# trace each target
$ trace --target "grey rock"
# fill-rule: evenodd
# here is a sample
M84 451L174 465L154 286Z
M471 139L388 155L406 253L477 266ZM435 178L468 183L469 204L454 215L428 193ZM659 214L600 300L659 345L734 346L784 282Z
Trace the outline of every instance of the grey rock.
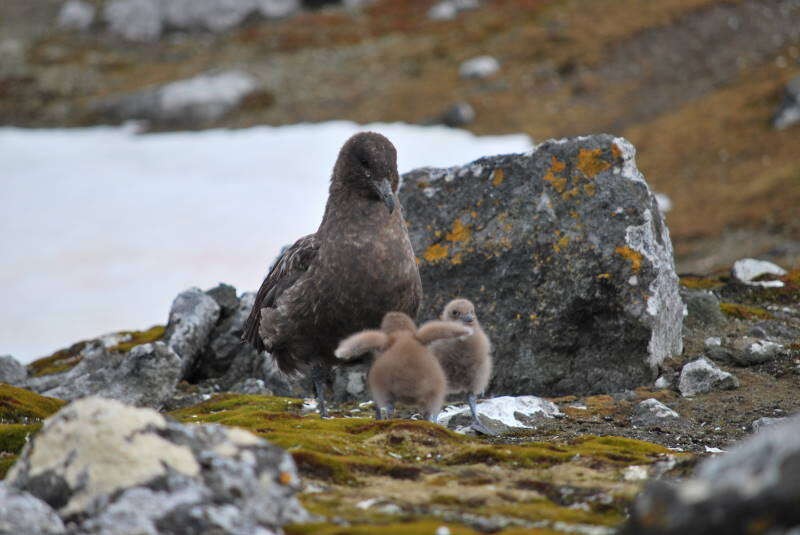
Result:
M26 367L24 366L11 355L0 356L0 383L5 383L13 385L17 385L23 382L27 378L28 374Z
M657 426L675 423L681 420L678 413L654 398L650 398L640 402L635 406L633 415L630 422L634 425L642 427L649 426Z
M780 424L771 426L747 439L724 454L707 459L700 464L693 477L677 485L659 481L651 484L637 499L631 511L630 521L621 532L626 534L649 535L680 535L688 533L695 535L727 534L740 535L751 533L750 528L756 524L762 533L788 534L789 528L800 525L800 511L797 506L800 500L800 419L796 416Z
M88 29L94 22L96 11L94 6L82 0L69 0L62 5L58 18L58 25L63 28L84 31Z
M720 369L705 358L700 358L683 366L679 381L679 390L683 396L691 396L716 390L727 390L734 389L739 387L739 382L737 378L731 374Z
M95 110L119 121L130 120L145 120L155 124L175 126L202 126L222 118L227 113L238 106L243 99L256 88L256 80L244 71L232 70L230 71L204 73L191 78L144 89L134 93L105 98L95 102L93 106Z
M367 376L371 362L364 362L355 365L344 367L338 367L333 370L333 397L334 401L365 401L371 399L367 384Z
M220 307L212 297L196 288L191 288L178 295L174 300L169 314L169 318L164 337L169 348L173 350L180 358L182 362L182 379L191 370L197 357L205 347L211 333L215 326L220 314Z
M757 281L758 276L771 275L776 277L784 275L787 273L784 269L771 262L749 258L735 261L732 270L733 277L745 284L754 286L775 287L781 287L784 285L782 281L773 280L765 281Z
M712 327L721 327L727 323L727 319L720 309L720 302L716 295L711 292L700 290L694 290L681 288L680 294L687 308L687 315L684 320L684 324L687 328L694 329L700 329Z
M762 417L752 422L751 427L752 430L755 434L763 429L768 427L786 422L789 418L785 417L775 418L766 417Z
M163 29L163 22L161 6L161 0L111 0L105 7L104 16L110 32L127 40L143 42L153 42L159 38Z
M764 363L777 358L784 350L784 346L780 344L766 340L750 337L742 337L733 342L731 350L731 359L737 364L743 366L747 366Z
M674 386L676 377L674 373L666 373L659 376L655 382L654 386L659 389L672 389Z
M443 112L439 120L444 125L452 127L459 127L467 125L473 122L476 115L473 107L467 102L461 101L453 104Z
M294 497L300 484L292 458L283 450L243 430L213 425L184 425L169 421L153 410L133 408L111 400L87 398L71 404L46 421L42 429L24 448L19 459L7 476L6 482L11 487L30 492L57 510L62 519L73 522L80 533L104 534L144 533L163 534L196 533L239 534L251 533L274 534L286 523L307 521L309 517Z
M68 373L58 378L58 385L43 391L44 395L69 401L93 395L116 400L129 404L140 406L159 407L170 397L180 377L182 364L180 359L164 342L156 342L136 346L127 353L110 353L98 344L92 344L83 352L86 363L82 362Z
M294 14L302 8L300 0L256 0L256 5L260 14L266 18L270 19L287 17Z
M26 77L30 73L31 69L27 62L25 45L22 41L15 39L4 39L0 41L0 80Z
M553 395L611 393L655 381L655 369L665 358L682 352L683 304L680 297L669 232L660 215L655 198L634 162L635 149L628 141L608 135L593 136L544 142L528 154L487 157L461 167L416 170L404 175L400 197L406 213L412 244L420 259L420 271L427 298L419 317L436 317L448 300L460 295L473 301L495 349L495 369L489 393Z
M484 79L489 77L496 73L500 68L499 62L492 56L485 55L470 59L462 63L459 68L459 74L461 78L469 79L472 78Z
M239 307L239 299L238 299L235 287L221 282L219 285L206 291L206 293L214 299L220 307L220 317L225 318L236 312Z
M442 21L454 19L461 11L470 10L479 7L479 0L440 0L439 2L431 7L427 13L427 17L432 20Z
M241 340L244 324L254 303L254 294L248 292L239 300L232 286L222 285L206 292L221 306L221 319L213 329L209 336L209 341L202 349L194 364L193 369L189 375L193 382L204 379L223 376L230 369L232 364L242 353L255 353L248 344L243 344ZM246 370L242 376L230 377L227 386L249 377L261 378L261 374L253 370Z
M563 416L555 404L545 399L534 396L502 396L483 400L477 403L477 411L481 422L490 430L497 433L504 433L514 429L535 427L542 419ZM439 415L439 423L457 431L464 431L466 427L471 427L471 415L469 407L465 405L449 406Z
M772 124L775 129L781 130L794 125L800 122L800 75L791 80L787 85L783 99L772 119Z
M22 535L54 535L66 533L63 523L54 510L47 504L38 498L26 492L8 486L0 480L0 533Z
M161 0L163 18L165 26L187 31L200 30L205 30L213 32L221 32L238 26L252 13L256 10L256 0L171 0L167 1Z
M248 378L231 387L228 391L236 393L251 395L262 395L269 396L274 395L272 391L266 387L266 386L263 380L252 378Z

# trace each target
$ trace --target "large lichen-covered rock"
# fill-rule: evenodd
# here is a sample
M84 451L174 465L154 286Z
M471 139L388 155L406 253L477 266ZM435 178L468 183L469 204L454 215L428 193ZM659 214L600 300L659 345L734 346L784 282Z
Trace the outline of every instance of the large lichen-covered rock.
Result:
M628 141L607 134L543 142L530 153L483 158L465 166L446 169L419 169L406 174L400 195L406 214L412 243L417 254L426 297L422 318L438 316L447 301L458 295L475 301L478 315L494 343L495 373L489 388L491 393L552 395L613 392L651 382L658 363L682 350L681 330L683 314L669 233L653 195L634 161L635 149Z
M11 355L0 356L0 382L11 384L17 384L27 379L28 373L25 367Z
M772 534L795 533L800 521L800 483L800 416L786 422L770 426L726 453L701 463L693 478L676 485L656 481L638 498L631 512L631 519L624 532L639 535L676 535L688 533L699 535L723 533L733 535L755 533L768 533Z
M307 515L293 496L297 489L298 480L293 461L285 451L246 431L213 425L184 425L169 421L155 411L130 407L111 400L87 398L70 405L46 421L42 429L25 448L6 479L9 486L29 492L54 508L64 520L80 523L80 533L147 533L170 534L185 533L188 525L196 533L238 534L243 533L276 533L284 523L307 520Z

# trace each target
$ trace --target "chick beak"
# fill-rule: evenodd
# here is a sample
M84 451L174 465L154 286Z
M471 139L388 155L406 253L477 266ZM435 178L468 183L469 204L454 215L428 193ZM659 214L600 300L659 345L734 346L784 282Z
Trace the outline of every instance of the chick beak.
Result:
M462 321L467 324L472 324L475 318L473 314L468 314L462 318Z
M393 213L395 206L395 201L390 182L386 179L384 179L378 183L373 183L374 190L387 207L391 215Z

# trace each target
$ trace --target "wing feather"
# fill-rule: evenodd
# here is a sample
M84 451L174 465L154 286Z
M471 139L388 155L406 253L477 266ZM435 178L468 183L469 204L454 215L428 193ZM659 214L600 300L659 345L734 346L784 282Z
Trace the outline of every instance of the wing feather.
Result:
M310 234L299 239L291 246L283 250L272 266L257 293L252 310L244 325L242 341L251 344L259 351L267 349L259 333L260 316L262 308L273 308L280 295L294 284L309 268L317 255L319 244L315 234Z

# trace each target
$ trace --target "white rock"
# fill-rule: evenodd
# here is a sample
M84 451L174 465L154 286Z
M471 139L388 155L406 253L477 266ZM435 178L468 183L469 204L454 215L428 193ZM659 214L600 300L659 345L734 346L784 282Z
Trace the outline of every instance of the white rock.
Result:
M265 18L279 18L286 17L295 13L302 8L300 0L255 0L259 11Z
M673 204L670 198L666 194L660 193L654 193L655 197L659 211L664 215L672 210Z
M214 120L219 118L236 105L248 94L253 91L256 85L255 79L247 73L240 71L227 71L216 74L202 74L192 78L171 83L164 86L159 90L159 104L162 116L167 117L173 117L194 116L202 120Z
M94 6L82 0L70 0L63 4L58 16L58 25L63 28L72 29L82 31L86 30L90 27L94 20L96 11Z
M110 32L132 41L149 42L155 41L161 36L163 25L160 0L111 0L106 6L104 14Z
M479 4L478 0L443 0L430 8L427 15L430 20L451 20L455 18L457 14L461 11L478 8Z
M459 74L461 78L477 78L482 79L490 77L500 69L500 64L494 57L487 55L476 57L462 63L459 69Z
M692 396L696 394L708 392L712 390L725 390L738 388L739 382L737 378L728 372L723 371L703 357L687 364L682 369L679 382L679 390L683 396Z
M626 468L623 473L623 479L626 481L640 481L648 479L648 472L647 467L639 465L634 465Z
M197 29L205 29L214 32L223 31L237 26L243 22L247 16L254 12L257 8L255 0L170 0L166 1L162 0L163 15L165 24L171 27L188 30Z
M499 421L509 427L525 428L530 426L517 418L517 414L530 417L538 416L551 417L562 414L555 404L542 398L534 396L502 396L481 401L477 405L477 409L480 416ZM451 418L459 414L469 414L469 407L463 406L457 407L453 406L445 409L439 416L439 423L446 426Z
M733 266L733 276L740 281L749 285L768 287L783 287L783 281L754 281L753 279L760 277L758 276L769 274L779 276L785 275L787 271L774 263L750 258L737 260Z
M709 337L705 339L704 343L704 347L707 349L711 347L720 347L722 342L720 337Z
M661 424L668 420L676 420L680 418L679 414L670 408L654 398L649 398L637 404L634 410L634 414L630 422L636 426L656 426Z
M671 388L672 384L672 380L664 375L660 375L653 385L659 389L667 389Z

